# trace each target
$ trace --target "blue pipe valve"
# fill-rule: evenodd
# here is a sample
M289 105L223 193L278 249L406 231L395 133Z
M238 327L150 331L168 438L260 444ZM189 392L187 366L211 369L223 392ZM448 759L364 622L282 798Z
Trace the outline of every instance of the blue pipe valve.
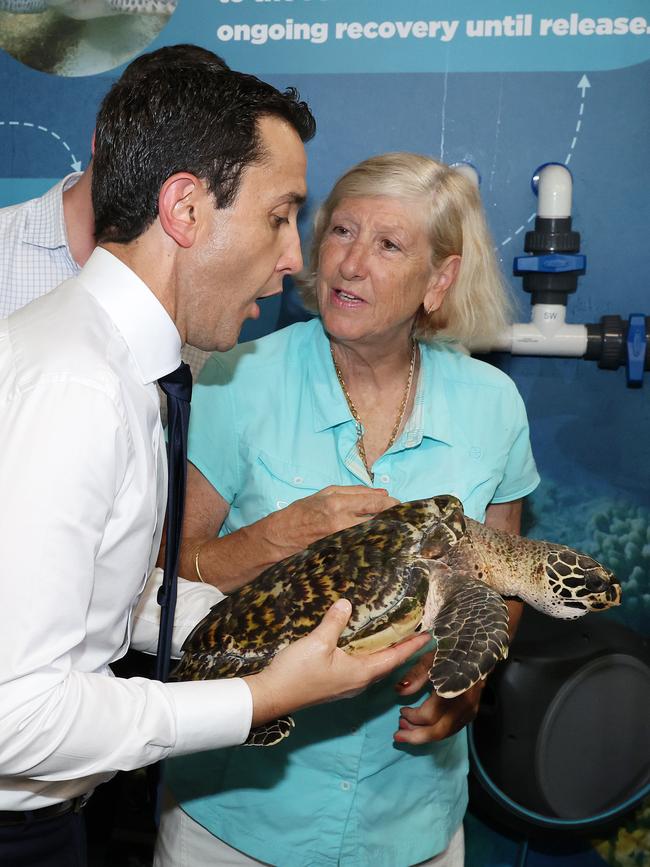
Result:
M639 387L643 384L643 378L647 347L647 340L645 316L640 314L631 314L629 320L626 342L626 369L628 386Z
M526 255L515 257L513 265L515 273L530 272L553 273L584 272L586 267L586 258L585 254L547 253L539 255Z

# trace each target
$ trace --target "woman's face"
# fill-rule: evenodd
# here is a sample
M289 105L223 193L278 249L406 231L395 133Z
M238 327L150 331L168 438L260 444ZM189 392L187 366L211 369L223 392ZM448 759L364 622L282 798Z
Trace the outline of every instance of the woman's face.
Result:
M444 262L437 270L432 263L432 252L415 202L385 196L344 198L334 211L324 234L320 249L317 288L319 310L326 330L332 337L344 341L370 342L409 335L415 315L422 304L429 310L438 308L453 277L449 278Z

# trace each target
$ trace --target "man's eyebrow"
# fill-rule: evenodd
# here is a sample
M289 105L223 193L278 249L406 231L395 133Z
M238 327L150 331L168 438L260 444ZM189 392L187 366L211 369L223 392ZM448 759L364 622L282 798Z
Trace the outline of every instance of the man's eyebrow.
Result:
M280 197L276 202L276 206L283 204L295 204L301 206L305 203L307 195L295 192L290 192Z

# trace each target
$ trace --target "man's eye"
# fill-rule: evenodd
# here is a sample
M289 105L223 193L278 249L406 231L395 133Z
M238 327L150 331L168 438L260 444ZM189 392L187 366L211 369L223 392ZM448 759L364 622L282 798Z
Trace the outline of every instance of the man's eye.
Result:
M289 224L289 218L284 216L273 214L272 219L273 225L277 228L284 224Z
M348 232L347 228L341 225L336 225L332 227L332 233L343 237L347 236Z
M383 248L388 251L399 251L399 246L395 243L389 239L383 239L381 243Z

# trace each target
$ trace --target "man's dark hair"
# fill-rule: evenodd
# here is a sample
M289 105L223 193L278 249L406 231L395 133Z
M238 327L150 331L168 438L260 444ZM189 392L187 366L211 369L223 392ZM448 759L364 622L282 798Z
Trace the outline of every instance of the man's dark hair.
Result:
M184 43L167 46L164 46L154 51L143 54L135 58L125 69L120 77L120 81L129 80L136 76L149 74L158 67L175 67L204 65L217 71L231 70L229 66L224 59L210 50L194 44Z
M157 62L154 51L148 58L144 55L130 65L104 98L97 118L93 161L92 194L97 242L128 243L141 235L157 217L159 192L166 179L179 172L186 171L205 181L218 209L228 207L235 200L244 168L264 158L258 123L265 116L277 117L289 123L305 143L315 134L315 121L308 107L291 87L283 93L253 76L232 71L200 58L182 61L179 52L170 63Z

